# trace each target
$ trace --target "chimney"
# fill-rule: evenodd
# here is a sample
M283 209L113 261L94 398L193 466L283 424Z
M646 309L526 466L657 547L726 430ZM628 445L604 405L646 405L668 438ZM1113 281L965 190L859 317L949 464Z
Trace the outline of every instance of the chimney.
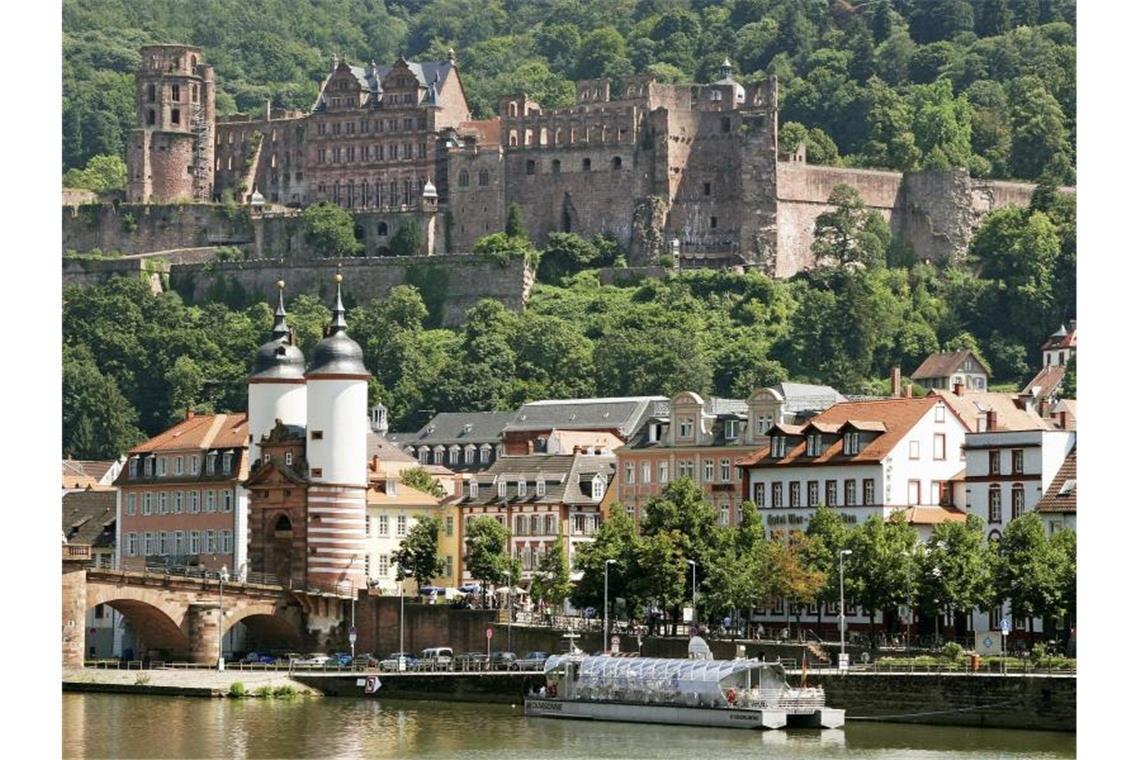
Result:
M188 420L194 418L196 415L192 408L187 407L185 417Z
M954 395L959 396L963 396L963 383L959 381L955 383L953 389Z
M996 411L991 409L986 412L987 427L987 431L990 432L997 430L997 419Z
M1020 410L1025 411L1027 407L1026 397L1022 395L1017 395L1013 400L1016 408Z
M898 366L893 366L890 371L890 380L891 396L895 398L901 397L901 368Z
M1062 409L1059 414L1060 429L1064 430L1067 429L1067 412Z
M912 398L913 394L913 383L908 383L905 388L905 398Z
M372 458L371 469L375 472L379 472L379 456L375 453Z
M527 454L534 454L534 444L533 440L527 440Z

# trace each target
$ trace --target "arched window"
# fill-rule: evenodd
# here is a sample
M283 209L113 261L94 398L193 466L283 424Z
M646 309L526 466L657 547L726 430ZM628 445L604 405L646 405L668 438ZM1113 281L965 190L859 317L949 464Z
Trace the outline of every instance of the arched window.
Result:
M1012 518L1016 519L1024 514L1025 504L1025 499L1024 486L1020 483L1015 483L1012 488Z
M559 159L554 159L551 164L551 170L552 174L560 174L561 170L561 163Z
M611 163L613 171L620 171L622 167L622 158L619 156L614 156Z
M509 146L517 146L518 142L517 131L512 129L509 133Z
M379 222L377 228L377 232L378 236L385 237L389 234L389 230L387 222Z
M469 184L469 175L466 169L464 169L459 172L458 179L458 183L460 187L467 187Z
M534 160L526 160L525 170L527 175L532 175L536 173L536 164Z
M191 56L191 68L193 69L197 67L197 60L196 56Z
M509 113L511 117L517 116L517 104L512 102L509 106Z
M583 172L591 172L591 158L583 158L581 164Z
M988 494L989 520L990 523L1002 523L1001 487L997 484L993 484L989 488Z
M291 533L292 529L291 522L285 514L279 516L274 525L274 531L277 533Z
M147 100L152 103L155 102L156 96L156 88L153 83L147 85Z
M481 186L487 186L489 183L489 173L485 170L480 170L478 174L478 184Z

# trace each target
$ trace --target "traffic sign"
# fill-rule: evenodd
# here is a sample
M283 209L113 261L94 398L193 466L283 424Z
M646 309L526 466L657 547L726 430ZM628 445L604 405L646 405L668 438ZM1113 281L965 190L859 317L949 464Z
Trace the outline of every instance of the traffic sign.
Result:
M615 635L610 638L611 652L616 654L620 652L620 637L617 635Z
M349 632L349 636L348 636L350 644L355 644L357 637L357 631L355 626L351 627Z
M1001 632L1003 636L1007 636L1010 631L1010 620L1007 618L1003 618L1001 622Z
M488 641L492 639L494 634L493 627L489 626L485 629L485 636Z
M849 654L845 653L840 653L838 661L838 669L841 671L845 671L849 669Z

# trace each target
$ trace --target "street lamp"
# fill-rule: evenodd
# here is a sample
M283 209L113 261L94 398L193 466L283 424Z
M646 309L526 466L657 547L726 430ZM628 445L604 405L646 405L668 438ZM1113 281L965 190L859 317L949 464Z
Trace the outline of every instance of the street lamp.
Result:
M686 561L692 568L692 582L693 586L692 593L692 609L693 627L699 635L696 597L697 599L696 571L697 563L691 559L686 559Z
M513 609L513 600L512 577L509 569L503 574L507 581L508 618L508 646L507 651L513 651L511 648Z
M615 564L617 560L611 559L606 559L604 565L604 603L603 608L604 616L602 649L604 653L609 649L608 638L609 634L608 619L608 569L611 564Z
M852 550L848 549L843 549L838 552L839 560L840 600L840 643L841 647L840 656L841 661L845 659L845 610L843 557L852 554Z
M218 625L218 652L217 671L225 671L225 665L223 651L224 606L223 591L223 584L228 581L229 577L226 566L224 564L218 574L219 580L219 602Z

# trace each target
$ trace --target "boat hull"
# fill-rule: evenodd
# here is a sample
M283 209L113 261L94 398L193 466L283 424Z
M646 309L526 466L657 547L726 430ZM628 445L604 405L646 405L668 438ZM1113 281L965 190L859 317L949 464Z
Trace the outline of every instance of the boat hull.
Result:
M646 723L652 723L746 729L778 729L790 725L834 728L842 726L844 711L825 708L810 714L790 715L781 711L678 706L669 705L576 701L546 698L527 698L524 703L526 716Z

